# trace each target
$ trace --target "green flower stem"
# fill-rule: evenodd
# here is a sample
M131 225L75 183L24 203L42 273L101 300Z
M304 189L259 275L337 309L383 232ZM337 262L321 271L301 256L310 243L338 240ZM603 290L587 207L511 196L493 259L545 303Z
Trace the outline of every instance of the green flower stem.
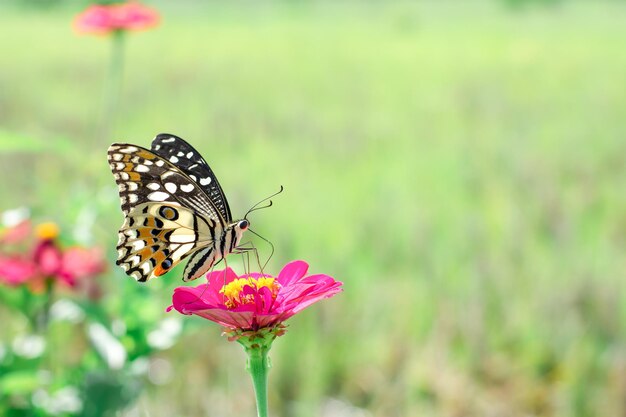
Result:
M248 356L247 369L252 377L254 389L256 397L257 413L257 417L268 417L267 383L268 379L268 372L271 365L268 357L268 353L275 338L285 333L285 327L280 324L272 328L264 328L254 331L235 330L226 332L229 336L229 340L235 340L243 346Z
M43 334L46 333L49 324L50 318L50 312L54 295L54 278L48 276L45 281L44 303L41 310L38 318L37 327L37 333Z
M112 141L111 135L115 127L117 112L119 105L122 86L124 59L124 46L125 32L122 30L116 30L111 35L112 48L108 79L105 86L104 97L104 109L101 124L100 134L102 141Z
M260 347L256 349L246 349L248 356L248 363L247 368L252 377L256 397L257 413L257 417L268 417L267 384L269 367L268 356L267 356L269 348Z

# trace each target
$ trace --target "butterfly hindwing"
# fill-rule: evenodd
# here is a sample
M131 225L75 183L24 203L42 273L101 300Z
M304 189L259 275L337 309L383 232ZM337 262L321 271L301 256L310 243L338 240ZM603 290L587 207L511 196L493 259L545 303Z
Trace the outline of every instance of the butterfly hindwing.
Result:
M139 281L143 282L166 273L186 257L197 251L202 254L204 247L214 247L216 233L220 234L222 229L220 224L203 218L199 216L191 210L176 203L143 203L132 208L127 215L124 223L119 233L118 249L118 264L130 275Z
M193 280L205 274L215 262L216 250L215 246L211 245L201 250L199 250L192 255L186 265L183 275L183 280L188 281Z
M193 147L180 137L170 134L159 134L154 139L151 146L151 150L156 154L174 164L178 167L199 185L204 191L223 218L226 223L231 221L232 217L228 202L222 189L215 175L207 163L199 153Z

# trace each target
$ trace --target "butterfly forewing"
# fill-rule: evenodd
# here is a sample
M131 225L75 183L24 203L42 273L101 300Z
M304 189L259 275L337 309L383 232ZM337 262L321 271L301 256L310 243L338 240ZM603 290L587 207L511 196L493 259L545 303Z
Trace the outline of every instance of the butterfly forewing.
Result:
M180 137L170 134L159 134L154 139L151 146L151 150L156 154L176 165L202 188L223 218L226 223L231 221L232 217L228 202L220 185L215 175L207 163L203 158L193 147Z
M108 155L109 163L119 188L122 209L124 214L128 213L131 207L146 202L177 202L182 205L190 207L212 219L219 220L223 225L223 220L211 200L195 182L195 181L177 167L168 161L148 150L135 145L121 144L114 144L109 148Z
M205 247L215 247L217 238L223 235L225 225L223 216L209 197L190 176L169 161L154 153L138 146L126 144L114 144L109 148L108 155L109 163L118 185L122 209L125 215L125 220L119 232L118 253L118 264L130 275L142 282L165 273L187 256Z

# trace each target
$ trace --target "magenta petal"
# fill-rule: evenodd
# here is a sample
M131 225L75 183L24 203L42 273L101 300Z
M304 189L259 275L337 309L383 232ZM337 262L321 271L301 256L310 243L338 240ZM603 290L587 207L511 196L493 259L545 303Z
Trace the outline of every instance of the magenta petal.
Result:
M256 311L260 314L268 314L272 306L272 291L266 287L262 287L257 293L255 299Z
M221 290L223 286L229 283L238 278L237 274L229 267L224 270L213 271L207 274L206 278L211 288L218 292Z
M281 285L285 287L289 286L294 282L305 276L305 275L308 270L309 265L305 262L301 260L297 260L289 263L283 267L278 276L278 280Z
M246 329L253 328L254 316L253 312L233 312L228 310L218 309L208 309L204 310L197 310L192 313L227 327L235 329L237 328Z
M18 285L28 281L34 277L36 273L36 267L32 262L18 257L0 257L0 281L1 281L9 285Z
M42 274L49 276L53 276L60 272L62 264L62 255L59 249L52 243L48 241L46 241L39 244L39 245L35 250L35 260Z
M342 291L340 287L341 284L338 284L337 286L324 292L312 294L306 297L300 302L293 306L292 310L294 314L299 312L320 300L325 298L329 298Z
M173 307L182 314L190 314L199 309L214 308L218 307L214 303L208 302L204 296L206 293L210 293L210 289L207 288L207 284L202 285L194 288L186 287L179 287L174 290L173 299Z

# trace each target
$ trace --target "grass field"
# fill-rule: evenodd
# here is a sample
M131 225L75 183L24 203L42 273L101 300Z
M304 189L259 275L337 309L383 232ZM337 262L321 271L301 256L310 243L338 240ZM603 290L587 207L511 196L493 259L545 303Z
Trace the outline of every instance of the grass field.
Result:
M626 9L622 3L565 3L557 7L512 10L491 2L444 3L215 3L154 1L164 20L157 29L128 37L123 93L113 137L99 140L97 130L110 47L108 39L75 35L69 23L78 9L37 10L0 7L2 65L0 69L0 209L29 206L36 218L54 220L78 240L107 247L110 266L107 303L118 303L124 291L138 291L114 264L116 232L122 220L116 188L104 157L109 144L117 139L147 146L157 132L171 132L186 138L200 150L219 176L235 215L242 215L255 202L285 185L273 208L252 215L253 227L277 246L269 267L276 271L289 259L306 259L314 272L325 272L345 282L345 292L291 319L288 333L274 344L270 377L270 408L276 417L551 416L620 416L626 414L626 53ZM189 317L191 324L174 347L159 354L166 376L150 386L125 416L254 415L254 403L241 349L219 337L219 327ZM158 321L180 279L169 275L141 293L133 308L150 311ZM0 310L0 321L11 320L10 312Z

